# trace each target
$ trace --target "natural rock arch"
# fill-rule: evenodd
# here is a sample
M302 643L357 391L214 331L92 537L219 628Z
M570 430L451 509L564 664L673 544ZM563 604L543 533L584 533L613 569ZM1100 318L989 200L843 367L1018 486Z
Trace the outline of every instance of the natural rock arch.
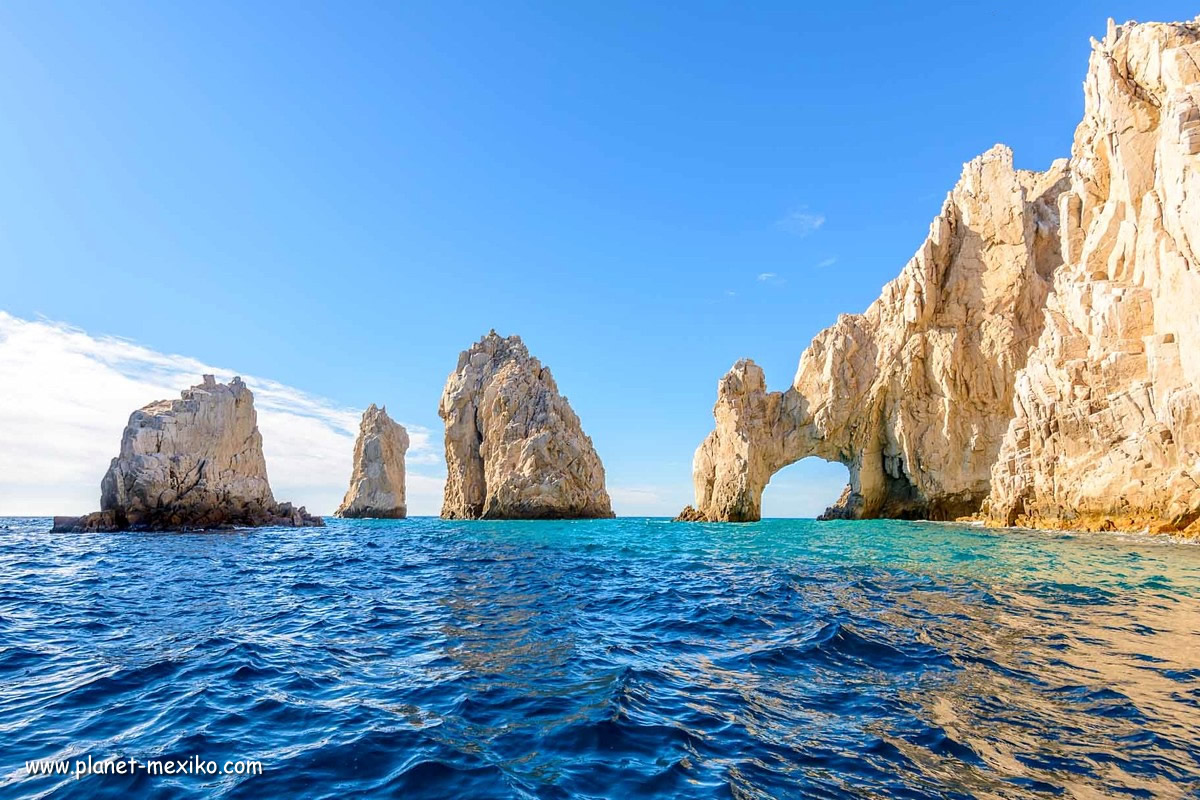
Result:
M697 503L680 517L717 521L753 521L761 517L761 493L771 475L786 466L811 455L846 465L850 484L826 516L948 519L977 511L989 489L990 472L1013 411L1013 380L1040 333L1051 276L1060 263L1056 199L1066 185L1066 161L1058 161L1045 173L1013 169L1011 150L999 145L968 163L917 253L863 315L841 315L835 324L818 334L802 356L792 387L783 392L767 392L762 370L750 360L739 361L720 382L714 413L716 428L697 449L692 469Z

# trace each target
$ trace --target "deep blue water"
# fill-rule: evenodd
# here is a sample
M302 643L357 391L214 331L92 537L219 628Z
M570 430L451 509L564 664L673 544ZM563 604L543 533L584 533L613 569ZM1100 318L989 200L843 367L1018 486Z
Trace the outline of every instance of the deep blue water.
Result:
M686 525L643 519L567 522L330 521L329 528L193 534L49 535L49 520L0 518L0 796L7 797L721 797L1187 797L1200 795L1200 547L1144 538L1001 532L948 524L780 520L748 525ZM25 760L86 758L261 760L261 776L26 777Z

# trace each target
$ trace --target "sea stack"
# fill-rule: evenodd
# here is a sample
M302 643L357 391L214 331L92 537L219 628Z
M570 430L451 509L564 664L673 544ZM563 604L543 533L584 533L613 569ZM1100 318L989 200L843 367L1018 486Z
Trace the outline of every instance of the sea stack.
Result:
M549 369L532 357L518 335L502 338L494 330L459 356L457 368L448 378L438 410L444 422L447 472L442 517L448 519L551 519L612 517L611 502L605 487L604 469L590 439L582 430L580 421L558 389Z
M409 437L405 428L391 419L385 409L372 404L364 412L354 450L353 469L349 488L335 515L348 518L382 518L401 519L406 517L405 454L409 446Z
M238 376L228 384L217 383L212 375L204 375L201 383L181 392L181 399L156 401L133 413L124 431L118 457L114 458L101 484L101 511L82 517L55 517L53 531L166 530L274 526L322 526L324 521L289 503L276 503L268 481L252 393Z

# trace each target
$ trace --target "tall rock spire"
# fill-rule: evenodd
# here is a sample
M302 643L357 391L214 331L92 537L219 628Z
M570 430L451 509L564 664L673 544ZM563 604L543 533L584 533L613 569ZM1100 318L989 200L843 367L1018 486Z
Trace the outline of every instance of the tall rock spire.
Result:
M386 411L372 404L364 412L354 450L353 469L349 488L335 516L351 518L406 518L405 454L409 446L409 439L406 428L390 419Z

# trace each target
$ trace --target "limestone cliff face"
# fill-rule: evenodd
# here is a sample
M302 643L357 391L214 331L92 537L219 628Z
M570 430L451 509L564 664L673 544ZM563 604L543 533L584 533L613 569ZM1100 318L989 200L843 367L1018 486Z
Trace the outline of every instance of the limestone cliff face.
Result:
M851 485L827 516L949 518L979 509L992 524L1200 532L1200 273L1200 19L1190 23L1112 24L1104 40L1094 44L1085 85L1085 112L1068 162L1058 162L1045 174L1013 171L1009 153L1000 147L969 163L917 255L864 315L846 316L818 335L803 356L792 388L768 394L760 369L741 361L719 384L715 430L697 451L694 464L697 504L683 519L757 520L762 488L777 469L810 454L848 465Z
M352 475L349 489L335 514L340 517L353 518L406 518L405 455L410 443L406 429L388 416L385 408L381 409L372 404L364 412L354 450Z
M277 504L269 486L252 394L239 377L226 384L218 384L212 375L204 375L202 383L181 392L181 399L154 402L132 414L122 436L119 456L114 458L101 483L101 511L81 518L55 518L55 530L155 530L276 525L295 526L321 525L323 521L288 503Z
M518 336L502 338L493 331L460 355L456 370L448 378L438 411L444 421L447 472L442 517L449 519L527 519L612 517L611 502L605 488L603 465L565 397L561 396L548 368L531 356Z
M1041 337L1015 383L1015 412L994 470L986 512L992 522L1050 527L1179 530L1195 524L1200 514L1200 230L1200 24L1110 24L1105 39L1094 44L1085 86L1085 117L1076 132L1071 158L1070 187L1059 197L1064 265L1057 273Z
M680 518L744 522L759 519L761 494L772 473L810 455L846 464L851 484L827 516L949 519L976 510L988 493L990 473L1012 414L1014 378L1043 327L1042 311L1054 272L1061 262L1057 233L1058 195L1067 187L1065 159L1044 173L1014 170L1009 149L998 146L965 165L919 251L862 315L841 315L836 324L818 334L802 356L792 387L783 392L767 392L762 371L752 361L740 361L719 383L714 430L696 452L693 471L697 504Z

